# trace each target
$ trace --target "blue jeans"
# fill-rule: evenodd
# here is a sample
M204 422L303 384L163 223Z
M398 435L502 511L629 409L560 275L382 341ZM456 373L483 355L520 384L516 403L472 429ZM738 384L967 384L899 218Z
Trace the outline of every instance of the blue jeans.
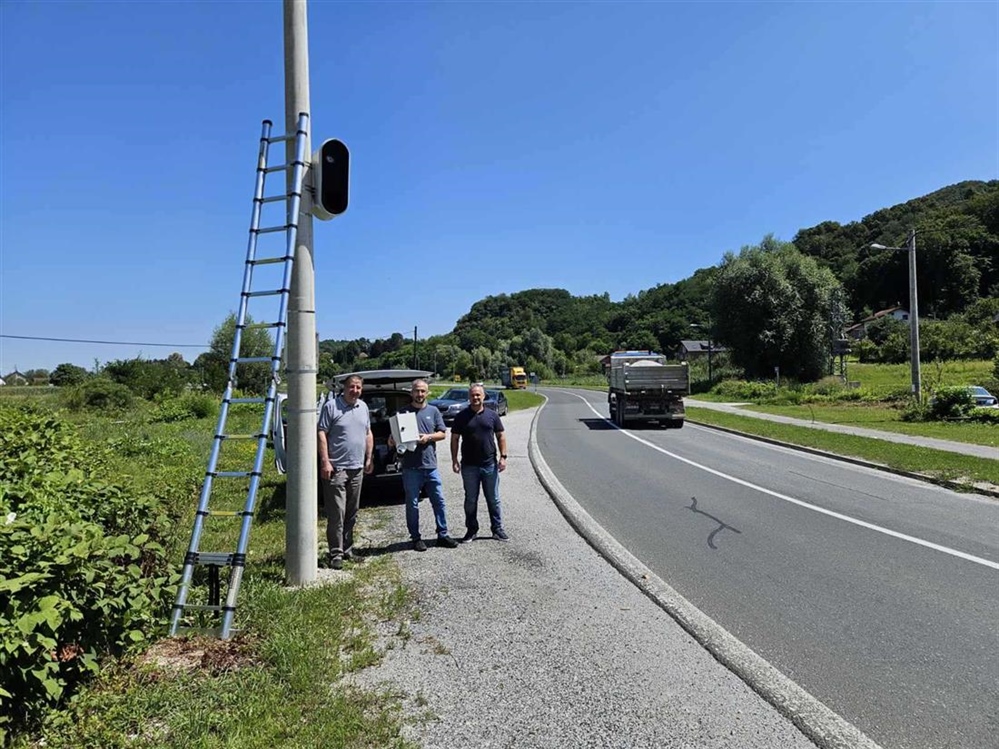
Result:
M480 486L485 497L490 520L491 530L494 532L503 528L501 515L499 489L499 472L496 464L484 466L467 465L463 463L461 467L461 473L464 489L464 506L466 529L468 533L477 533L479 529L477 515Z
M402 471L403 484L405 493L407 527L412 540L420 539L419 514L419 497L421 489L426 488L429 499L433 509L437 534L439 538L448 536L442 481L437 468L429 469L415 469L407 468Z

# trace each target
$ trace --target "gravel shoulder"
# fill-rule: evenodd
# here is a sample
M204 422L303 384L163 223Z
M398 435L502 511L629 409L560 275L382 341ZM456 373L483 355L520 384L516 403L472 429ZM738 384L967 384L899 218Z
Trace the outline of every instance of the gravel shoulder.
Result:
M387 631L383 662L352 677L357 685L403 694L407 738L424 747L727 747L792 749L816 745L704 647L575 531L539 482L527 453L534 408L505 416L510 458L500 489L509 543L486 536L452 550L432 546L425 554L409 550L402 504L362 511L359 547L391 548L403 581L417 599L404 638ZM439 446L451 534L459 539L464 533L461 480L450 471L446 441ZM423 538L433 539L433 519L427 502L420 504ZM480 500L479 521L483 529L489 528L484 502Z

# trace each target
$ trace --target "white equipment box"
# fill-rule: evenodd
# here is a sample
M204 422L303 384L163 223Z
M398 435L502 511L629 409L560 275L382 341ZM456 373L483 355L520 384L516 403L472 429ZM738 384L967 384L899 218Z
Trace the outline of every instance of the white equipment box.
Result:
M402 413L398 413L390 417L390 426L393 439L396 444L398 450L402 452L413 450L417 447L419 437L419 433L416 414L412 412L406 412Z

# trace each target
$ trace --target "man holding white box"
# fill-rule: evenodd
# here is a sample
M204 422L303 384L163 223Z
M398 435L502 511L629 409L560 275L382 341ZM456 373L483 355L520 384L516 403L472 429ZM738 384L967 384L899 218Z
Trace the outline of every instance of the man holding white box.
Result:
M419 525L419 498L421 491L425 489L433 509L437 536L437 547L454 548L458 545L448 534L442 481L438 469L435 443L446 438L446 428L442 416L436 407L427 403L429 388L426 380L416 379L411 386L411 405L400 409L397 418L393 424L393 435L389 440L389 447L397 446L404 451L402 458L402 475L405 494L407 525L414 551L427 551L426 543L422 540ZM415 414L417 434L411 436L412 424L408 414Z

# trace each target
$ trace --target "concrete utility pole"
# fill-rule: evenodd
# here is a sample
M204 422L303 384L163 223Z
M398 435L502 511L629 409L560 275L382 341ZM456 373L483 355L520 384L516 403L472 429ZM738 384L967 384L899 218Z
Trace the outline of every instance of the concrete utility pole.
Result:
M920 342L919 337L919 325L917 291L916 258L916 234L915 229L910 229L907 245L908 250L910 297L910 340L911 374L913 394L917 402L921 402Z
M286 522L286 578L289 585L303 585L313 582L317 576L317 481L316 379L317 371L316 353L315 292L311 194L307 188L302 195L289 304L287 342L288 416ZM285 71L286 133L295 133L299 112L310 113L307 20L307 0L283 0ZM294 141L288 141L286 162L291 163L295 158ZM306 137L307 159L312 154L311 137ZM307 186L312 184L311 173L306 180ZM310 116L309 133L313 129Z
M872 249L899 251L908 251L909 291L910 352L911 366L911 385L912 393L917 402L921 402L920 346L917 289L916 258L916 232L914 228L909 231L906 247L891 247L876 243L870 245Z

